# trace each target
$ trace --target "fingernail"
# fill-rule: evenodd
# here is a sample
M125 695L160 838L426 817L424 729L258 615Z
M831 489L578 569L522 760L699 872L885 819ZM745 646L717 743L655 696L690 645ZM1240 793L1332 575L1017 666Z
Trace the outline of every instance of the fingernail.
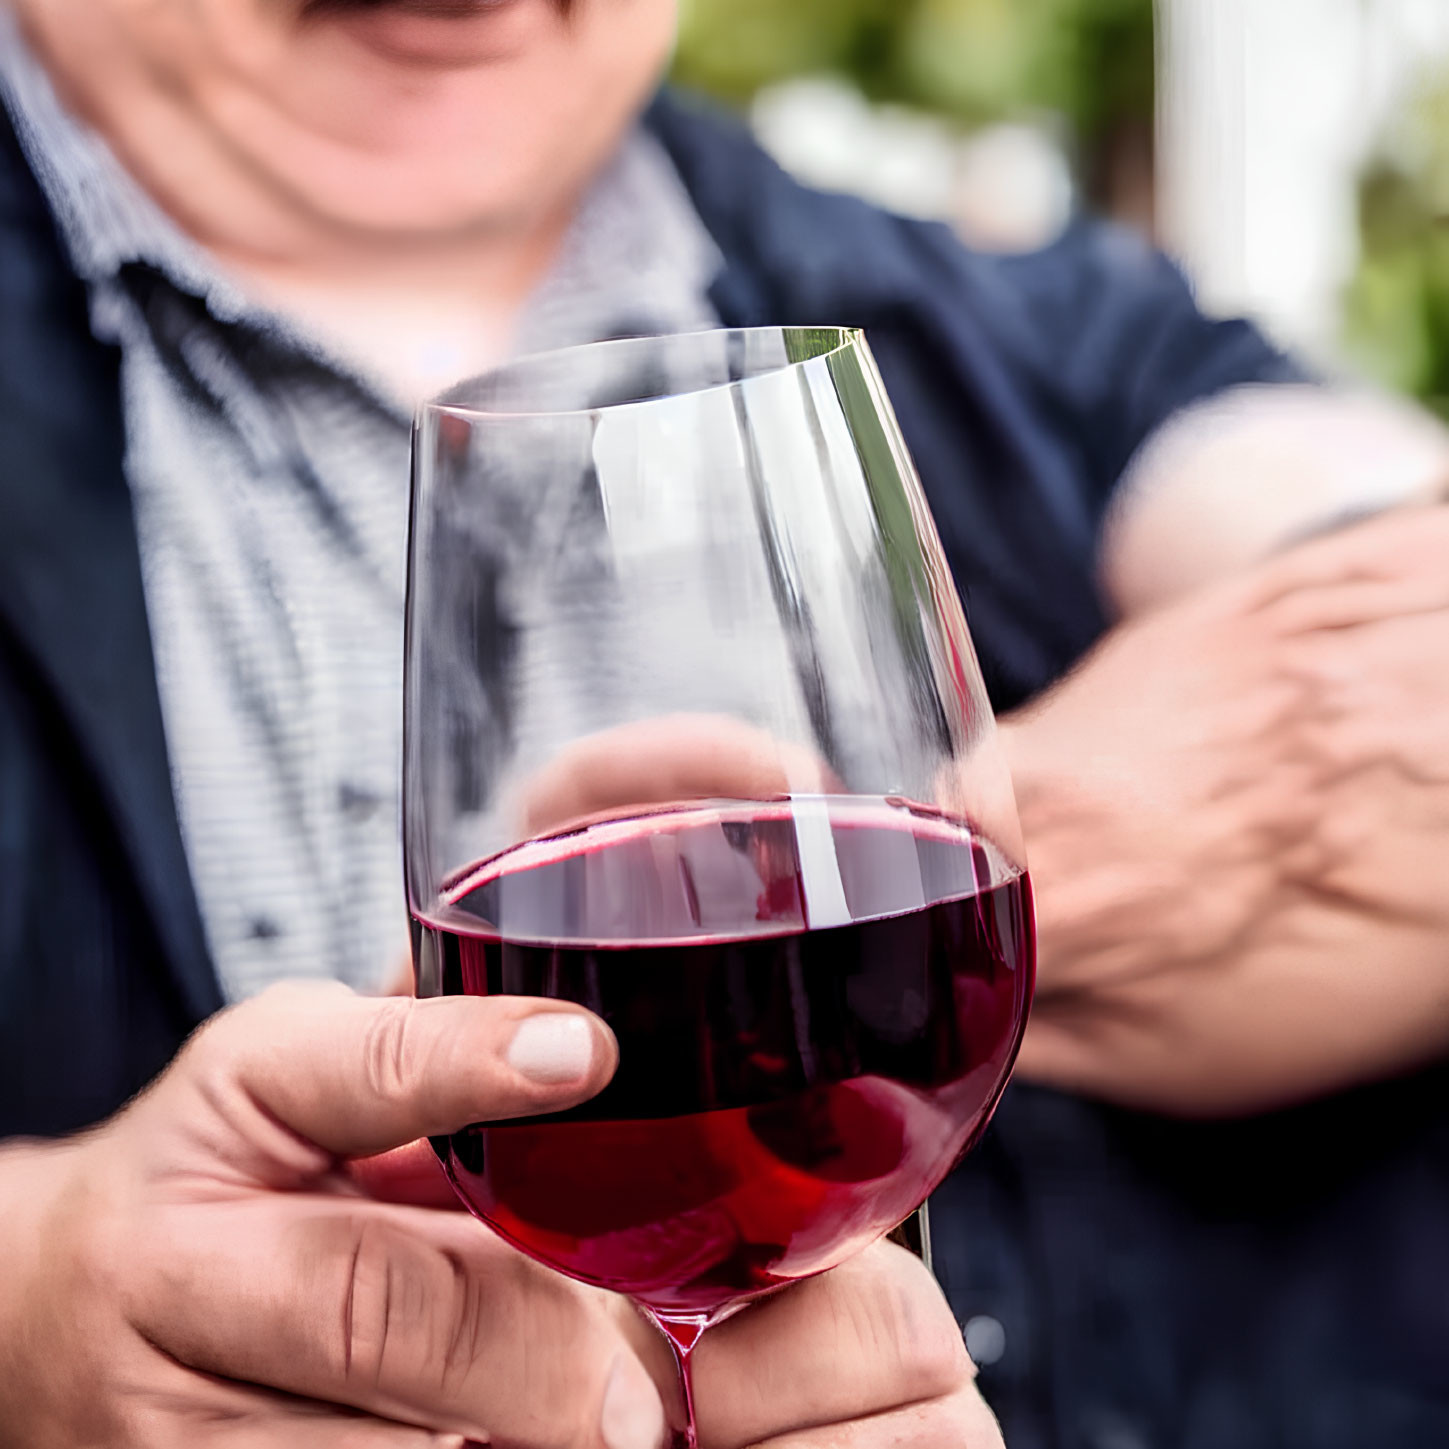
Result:
M589 1075L594 1059L594 1032L589 1022L582 1016L566 1012L549 1012L528 1017L516 1030L507 1052L507 1061L517 1072L540 1084L559 1085L583 1080Z
M601 1434L607 1449L660 1449L665 1440L666 1424L662 1402L652 1380L641 1364L629 1354L620 1354L614 1363L606 1384L600 1420Z

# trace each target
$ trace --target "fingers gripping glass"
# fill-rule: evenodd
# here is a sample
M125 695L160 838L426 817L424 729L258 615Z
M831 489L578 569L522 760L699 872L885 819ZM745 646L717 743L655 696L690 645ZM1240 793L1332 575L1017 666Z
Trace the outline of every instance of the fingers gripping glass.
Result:
M1023 1030L1033 975L1032 919L1015 812L989 705L932 523L865 342L855 331L769 329L607 343L526 360L458 389L420 414L416 432L407 631L405 852L419 994L530 994L578 1001L608 1021L621 1046L617 1076L592 1102L553 1117L472 1126L435 1145L458 1192L498 1233L558 1271L632 1296L676 1345L688 1390L688 1352L702 1331L754 1297L837 1264L908 1218L982 1130L1006 1080Z

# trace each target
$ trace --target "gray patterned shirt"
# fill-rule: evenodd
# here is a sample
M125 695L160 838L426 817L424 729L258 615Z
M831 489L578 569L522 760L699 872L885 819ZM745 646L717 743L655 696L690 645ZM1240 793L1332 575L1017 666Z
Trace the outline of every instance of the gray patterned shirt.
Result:
M285 318L253 301L147 197L96 134L64 110L0 2L0 93L54 213L74 266L89 288L93 332L121 348L126 454L178 812L213 957L229 999L241 998L284 976L329 976L372 987L400 962L406 950L399 825L402 612L410 414L405 405ZM636 333L688 330L717 322L706 295L720 259L666 155L646 133L635 131L587 194L553 270L524 309L519 351Z

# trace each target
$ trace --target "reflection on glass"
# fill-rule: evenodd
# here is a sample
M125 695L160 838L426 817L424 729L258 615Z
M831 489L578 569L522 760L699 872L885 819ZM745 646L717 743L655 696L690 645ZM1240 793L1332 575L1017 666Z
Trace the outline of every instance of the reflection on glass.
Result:
M460 388L420 414L416 438L408 618L406 860L420 993L539 994L582 1002L611 1024L622 1049L617 1077L593 1102L554 1117L471 1127L436 1145L463 1200L520 1248L565 1273L634 1296L668 1334L685 1368L698 1333L756 1295L839 1263L915 1210L982 1128L1004 1084L1024 1026L1033 968L1031 910L1013 804L980 674L923 499L864 340L849 330L768 329L611 343L526 360Z

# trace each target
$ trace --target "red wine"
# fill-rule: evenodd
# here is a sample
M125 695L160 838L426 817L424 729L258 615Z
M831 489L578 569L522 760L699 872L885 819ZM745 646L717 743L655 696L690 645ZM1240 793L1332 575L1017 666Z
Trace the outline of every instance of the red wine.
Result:
M1025 1022L1035 964L1028 881L989 844L940 814L899 802L834 797L761 804L716 803L599 822L519 847L455 875L432 911L415 919L420 994L533 994L579 1001L607 1020L620 1044L616 1078L593 1100L565 1113L501 1124L479 1124L435 1143L453 1184L470 1208L530 1255L577 1278L632 1295L665 1315L703 1314L836 1264L910 1214L983 1129L1008 1076Z

